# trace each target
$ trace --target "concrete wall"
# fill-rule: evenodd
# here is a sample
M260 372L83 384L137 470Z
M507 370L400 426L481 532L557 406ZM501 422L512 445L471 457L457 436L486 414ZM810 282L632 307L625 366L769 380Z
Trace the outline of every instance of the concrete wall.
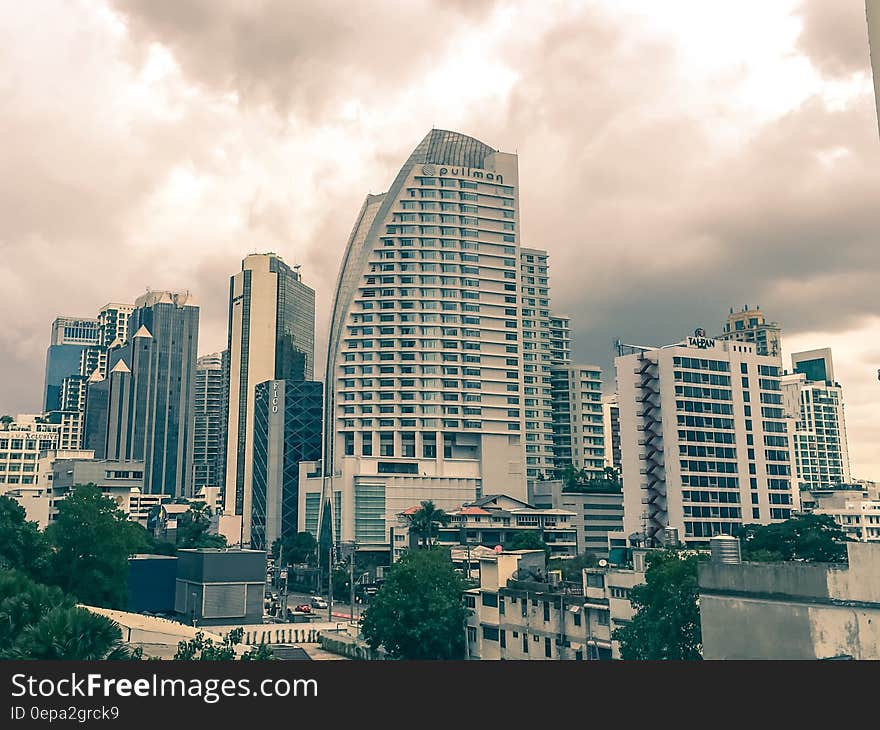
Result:
M760 564L750 563L731 565L704 563L699 566L700 606L704 659L822 659L845 655L858 659L880 659L880 545L872 543L848 543L849 565L811 564L793 562Z

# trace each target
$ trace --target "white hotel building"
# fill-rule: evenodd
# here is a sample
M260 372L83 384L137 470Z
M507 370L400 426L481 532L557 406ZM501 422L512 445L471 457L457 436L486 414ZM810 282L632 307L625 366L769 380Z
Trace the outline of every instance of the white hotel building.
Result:
M385 194L366 196L344 254L333 305L327 360L324 465L300 464L299 528L317 532L326 505L332 505L334 542L355 540L362 549L389 550L390 533L399 513L427 498L447 510L489 493L526 499L526 487L522 288L521 268L533 264L520 256L517 155L496 151L478 140L453 132L434 129L417 146ZM538 319L548 322L545 275L534 271L534 331L539 332ZM537 456L546 463L549 441L547 410L542 402L534 419L540 433ZM534 360L534 378L547 378L542 357ZM543 390L550 384L534 383Z
M787 519L800 503L793 471L791 440L793 421L783 410L780 387L781 373L778 358L757 355L754 344L707 339L700 330L682 343L659 348L630 348L637 351L616 357L624 499L624 535L643 534L649 546L660 539L665 528L677 528L679 539L690 547L706 546L714 534L730 534L735 526L751 523L768 523Z

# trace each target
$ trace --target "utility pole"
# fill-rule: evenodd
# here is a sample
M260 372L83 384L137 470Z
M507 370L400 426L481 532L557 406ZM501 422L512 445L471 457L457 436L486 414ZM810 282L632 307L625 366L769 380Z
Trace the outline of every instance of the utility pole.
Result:
M333 544L331 540L328 550L328 622L332 623L333 619L332 617L333 599Z
M350 624L354 619L354 599L355 595L354 576L355 550L354 544L352 546L349 562L350 584L350 602L349 609L350 613L349 618Z
M559 659L563 659L562 654L564 650L565 640L565 597L564 586L559 586L562 590L560 597L560 636Z

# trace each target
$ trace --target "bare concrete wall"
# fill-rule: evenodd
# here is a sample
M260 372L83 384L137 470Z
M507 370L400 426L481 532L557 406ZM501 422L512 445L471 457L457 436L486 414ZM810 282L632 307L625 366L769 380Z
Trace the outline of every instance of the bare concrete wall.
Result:
M828 597L828 565L790 562L782 563L757 563L723 564L708 562L699 564L699 583L701 591L741 592L775 594L821 598Z
M811 624L809 610L806 606L736 598L703 595L700 599L704 659L814 659Z

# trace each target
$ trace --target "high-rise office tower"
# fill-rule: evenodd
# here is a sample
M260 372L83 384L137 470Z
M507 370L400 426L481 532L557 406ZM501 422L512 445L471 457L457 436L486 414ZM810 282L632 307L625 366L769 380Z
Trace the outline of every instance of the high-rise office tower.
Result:
M717 339L722 340L754 343L756 354L781 359L781 329L777 322L768 322L758 306L753 308L745 305L741 311L736 312L731 308L722 334L718 335Z
M193 477L193 489L196 493L204 486L225 487L226 452L227 384L228 351L201 356L197 359L194 392Z
M593 477L601 477L604 466L606 442L602 419L601 388L601 368L590 364L571 364L572 340L569 316L550 315L550 345L552 366L550 370L553 455L553 463L556 477L566 466L585 471Z
M802 490L819 489L851 482L842 386L835 381L831 349L815 350L792 354L793 373L784 375L782 379L782 390L786 411L796 422L794 440L797 480Z
M292 536L297 532L300 464L321 459L322 439L323 386L321 382L272 380L257 385L255 390L254 413L254 453L250 544L252 549L270 549L275 539Z
M551 378L554 460L557 473L568 464L580 471L584 470L593 478L601 477L605 464L605 440L601 394L601 369L594 365L567 364L553 366Z
M271 380L304 381L313 379L314 349L315 293L302 281L298 268L289 266L274 253L248 255L243 261L241 271L230 278L228 343L229 363L229 389L226 464L225 513L242 516L241 536L243 544L250 541L252 492L254 397L256 384Z
M93 364L97 367L97 348L100 343L100 327L97 319L89 318L58 317L52 324L50 344L47 352L43 409L47 412L60 410L62 406L62 391L64 387L64 379L71 376L83 376L88 377L91 373L89 366Z
M551 367L553 363L552 336L552 323L549 307L549 287L548 256L547 251L522 247L520 254L521 305L520 314L522 330L523 410L525 425L526 480L552 477L554 465L553 439L554 435L551 384Z
M107 459L145 462L144 493L192 497L195 368L197 356L199 308L194 304L188 292L149 291L136 300L129 324L132 335L124 346L111 351L108 378L95 377L89 387L86 444ZM100 417L106 411L106 420Z
M99 311L98 318L100 330L100 344L102 349L99 366L100 374L106 378L108 368L109 352L122 346L128 341L128 326L130 317L134 310L134 305L121 303L108 303Z
M616 357L624 492L625 534L641 533L649 544L658 542L666 528L678 529L679 539L690 546L706 546L713 535L731 534L738 525L786 520L799 505L799 493L794 481L791 436L793 423L783 410L779 359L757 354L754 344L709 339L699 330L681 343L660 348L630 348L636 351Z
M323 477L301 481L301 525L313 526L327 522L319 512L332 503L335 540L356 541L361 547L387 551L397 514L427 498L446 510L493 492L525 499L523 386L517 158L464 135L437 129L428 133L405 162L386 193L366 196L344 254L333 305L327 362Z
M99 368L101 359L100 330L98 319L86 318L60 317L53 322L50 343L47 353L44 395L44 409L50 422L59 425L59 449L79 449L82 442L82 427L86 384L90 375Z

